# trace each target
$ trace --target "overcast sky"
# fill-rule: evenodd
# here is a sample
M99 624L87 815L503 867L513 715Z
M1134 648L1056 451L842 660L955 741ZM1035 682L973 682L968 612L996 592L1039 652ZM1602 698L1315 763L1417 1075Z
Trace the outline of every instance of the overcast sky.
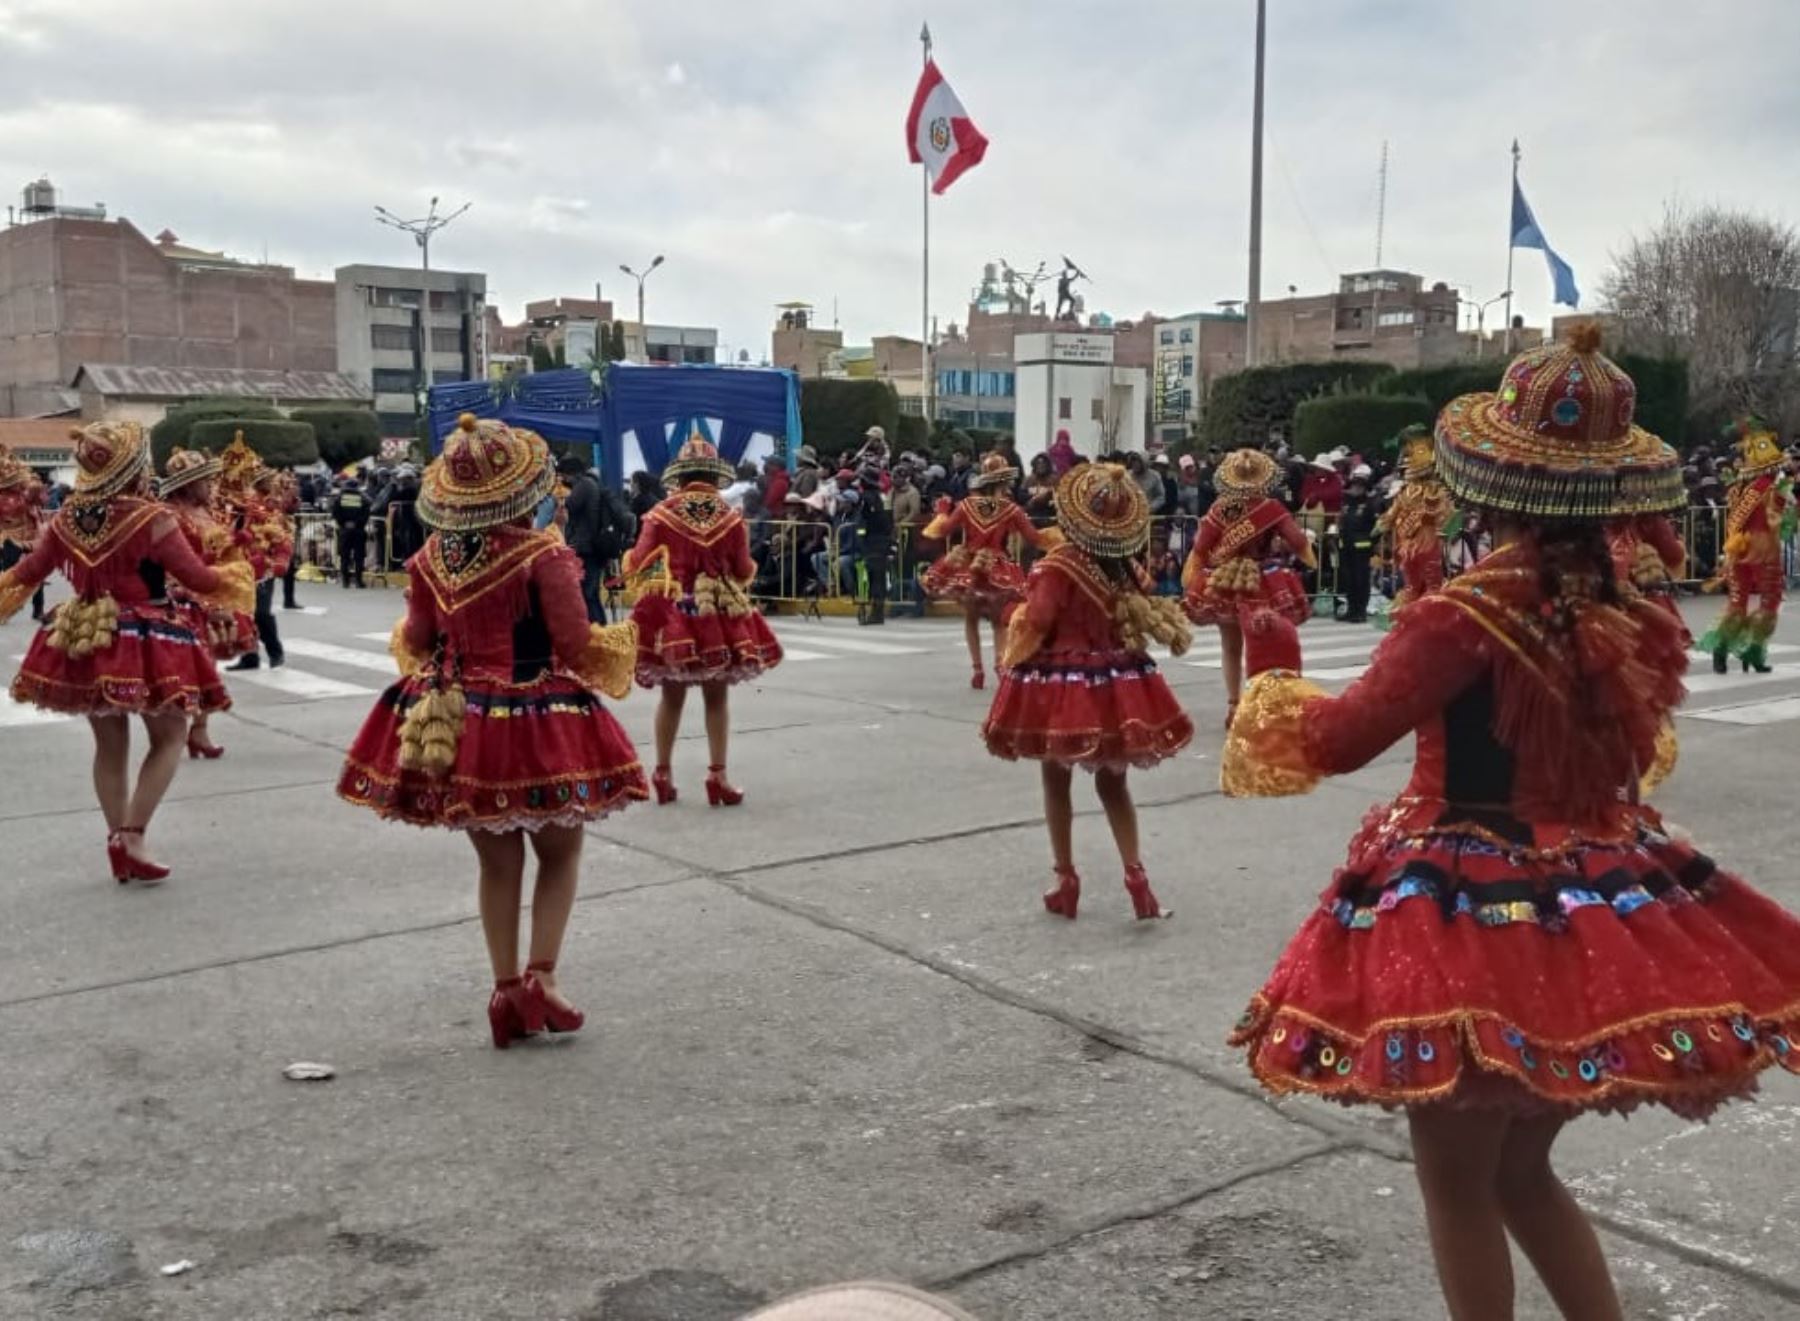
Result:
M482 271L509 321L529 298L604 291L633 315L621 264L668 258L650 282L649 320L717 325L730 348L766 354L774 303L798 298L839 314L849 340L919 330L920 179L905 157L903 121L920 63L919 21L931 17L939 63L992 144L986 162L933 203L932 305L941 322L960 320L983 261L1002 257L1023 268L1067 253L1093 275L1088 306L1123 317L1194 310L1244 295L1253 0L991 0L924 7L881 0L689 0L671 5L604 0L432 0L0 0L0 192L48 172L72 203L100 200L153 235L167 225L187 243L290 264L313 276L354 261L415 262L410 240L374 224L372 204L416 215L433 193L474 207L434 244L433 265ZM1800 5L1791 0L1509 0L1270 0L1264 293L1319 292L1375 259L1377 167L1384 138L1391 150L1384 263L1461 285L1484 301L1504 288L1510 141L1521 140L1526 196L1588 293L1628 231L1653 223L1672 194L1800 219ZM1519 308L1536 322L1549 313L1549 279L1537 254L1518 254Z

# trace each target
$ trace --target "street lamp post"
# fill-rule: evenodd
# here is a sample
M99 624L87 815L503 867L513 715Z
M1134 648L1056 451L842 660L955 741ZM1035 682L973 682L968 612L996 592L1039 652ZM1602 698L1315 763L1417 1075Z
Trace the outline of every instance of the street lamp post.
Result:
M1497 303L1510 299L1512 291L1508 290L1484 302L1477 302L1476 300L1459 298L1459 304L1476 309L1477 323L1474 357L1479 358L1485 339L1485 310Z
M643 339L644 358L648 362L648 349L647 326L645 319L645 282L650 274L664 262L664 256L658 253L641 274L633 270L630 266L622 264L619 269L629 277L636 281L638 322L640 333Z
M454 211L441 216L437 213L438 197L432 196L427 217L414 220L403 220L378 204L374 208L378 222L412 235L421 253L423 278L420 295L418 341L418 380L416 388L421 421L427 417L428 398L433 379L430 336L429 244L432 236L467 211L472 204L466 202Z

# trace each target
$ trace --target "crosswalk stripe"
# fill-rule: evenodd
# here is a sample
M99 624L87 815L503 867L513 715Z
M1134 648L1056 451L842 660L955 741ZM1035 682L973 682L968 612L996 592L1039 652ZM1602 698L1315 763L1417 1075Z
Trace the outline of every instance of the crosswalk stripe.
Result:
M391 630L384 632L372 632L360 633L356 635L359 640L374 641L386 644L391 640Z
M293 638L286 641L285 650L290 654L341 665L378 671L391 677L397 677L395 662L388 655L306 639Z
M860 654L886 656L922 654L922 649L888 642L878 642L858 637L854 638L838 636L834 631L786 627L777 630L777 636L784 639L792 637L809 646L827 647Z
M1780 643L1770 643L1764 648L1769 655L1778 655L1800 653L1800 645ZM1697 648L1690 652L1691 657L1710 661L1711 653Z
M1779 723L1800 718L1800 697L1786 697L1767 701L1710 708L1698 711L1686 711L1681 713L1689 718L1749 726Z
M784 645L782 658L786 661L810 661L826 659L841 659L842 657L828 655L824 653L794 648L789 648Z
M1692 673L1685 679L1685 686L1690 696L1733 691L1748 687L1800 680L1800 671L1790 670L1786 672L1738 674Z
M372 695L376 690L285 666L278 668L263 668L233 672L230 680L235 683L240 680L297 698L313 700L365 695Z
M1330 681L1351 680L1361 677L1369 667L1365 664L1359 665L1333 668L1307 669L1303 671L1307 678L1320 681Z
M1353 657L1367 657L1372 649L1371 643L1357 646L1314 648L1302 645L1303 663L1309 666L1316 660L1343 659ZM1221 653L1215 650L1209 655L1202 651L1196 659L1196 649L1191 649L1183 659L1185 664L1198 668L1218 669L1222 666Z
M21 727L54 724L73 719L63 713L45 710L29 704L17 702L4 692L0 692L0 727Z

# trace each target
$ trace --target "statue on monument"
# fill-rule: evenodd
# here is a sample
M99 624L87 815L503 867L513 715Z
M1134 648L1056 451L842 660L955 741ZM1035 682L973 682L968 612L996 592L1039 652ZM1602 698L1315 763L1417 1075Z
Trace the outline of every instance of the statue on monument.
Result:
M1073 287L1077 281L1092 281L1084 272L1064 254L1063 259L1063 269L1057 280L1058 300L1054 320L1074 319L1076 315L1076 298Z

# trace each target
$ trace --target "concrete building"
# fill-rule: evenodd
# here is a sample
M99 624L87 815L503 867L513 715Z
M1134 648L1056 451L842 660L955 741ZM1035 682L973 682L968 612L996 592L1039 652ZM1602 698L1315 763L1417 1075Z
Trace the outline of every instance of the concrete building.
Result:
M1344 359L1387 362L1400 370L1440 365L1468 356L1469 344L1458 335L1459 296L1452 287L1440 281L1427 288L1422 276L1402 271L1380 270L1344 274L1335 293L1263 301L1258 304L1258 362L1264 364L1301 361L1320 362Z
M717 328L676 326L652 324L646 328L635 322L626 321L617 323L624 327L626 359L636 363L691 364L710 365L716 363L719 338Z
M1200 421L1212 383L1220 376L1243 369L1247 331L1245 317L1234 313L1198 312L1154 323L1154 355L1150 370L1150 446L1155 449L1167 448L1185 441Z
M28 187L22 221L0 231L0 415L39 416L73 411L80 403L71 383L84 362L137 367L331 372L338 366L333 287L327 282L298 279L291 267L244 262L183 244L166 229L154 243L128 220L106 220L103 209L58 207L47 181Z
M370 393L386 434L411 435L416 424L419 392L428 384L481 379L485 376L486 279L485 274L376 265L349 265L335 271L336 367Z
M831 370L832 356L845 348L841 329L819 327L814 322L812 305L791 301L778 306L779 317L771 335L770 364L775 367L793 370L803 379L814 379L826 376Z
M1046 450L1060 431L1067 431L1076 451L1090 457L1115 450L1142 451L1145 447L1145 427L1149 382L1145 368L1115 365L1115 342L1110 334L1053 332L1019 335L1013 353L1017 373L1016 448L1023 457Z

